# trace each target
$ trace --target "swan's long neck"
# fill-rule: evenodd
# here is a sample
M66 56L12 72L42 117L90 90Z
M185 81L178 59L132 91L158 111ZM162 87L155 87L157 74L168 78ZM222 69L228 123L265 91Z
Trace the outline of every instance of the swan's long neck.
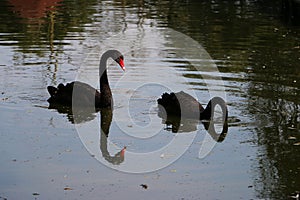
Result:
M228 111L226 103L221 97L213 97L209 102L206 107L203 111L200 111L200 120L211 120L211 119L214 115L215 110L215 106L218 105L221 107L222 111L222 116L224 121L227 121L228 119Z
M101 74L100 81L100 92L103 93L110 91L110 88L107 75L107 70L106 70ZM109 90L106 89L108 88Z
M210 120L211 119L211 115L212 109L211 111L211 106L207 106L206 108L201 111L200 112L200 120Z
M109 50L102 55L100 62L99 70L100 82L101 101L102 102L100 102L103 107L111 106L112 104L112 95L108 80L107 73L107 61L110 56L111 58L111 53Z

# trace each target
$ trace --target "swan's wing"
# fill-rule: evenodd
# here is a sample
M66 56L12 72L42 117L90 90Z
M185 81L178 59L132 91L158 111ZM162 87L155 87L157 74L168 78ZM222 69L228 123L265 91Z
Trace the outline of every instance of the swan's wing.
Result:
M178 100L180 106L181 112L182 115L185 116L194 118L198 118L200 116L200 112L204 110L202 106L195 98L188 94L182 91L181 92L175 93L175 95Z
M188 94L182 91L180 92L167 94L169 93L164 93L161 98L157 100L159 105L161 105L165 110L168 114L175 115L179 115L187 117L195 118L199 118L200 114L200 111L204 110L203 109L201 105L195 98Z
M70 106L74 103L73 105L78 106L91 106L91 107L95 106L95 100L100 99L100 94L96 89L89 85L85 83L77 81L72 82L65 84L67 85L59 84L57 88L52 86L47 87L48 91L51 96L48 100L49 103L60 104Z
M101 93L91 86L85 83L77 81L74 81L74 82L67 84L65 89L66 91L64 92L69 93L71 90L72 92L72 98L75 105L82 106L95 106L95 100L100 99Z

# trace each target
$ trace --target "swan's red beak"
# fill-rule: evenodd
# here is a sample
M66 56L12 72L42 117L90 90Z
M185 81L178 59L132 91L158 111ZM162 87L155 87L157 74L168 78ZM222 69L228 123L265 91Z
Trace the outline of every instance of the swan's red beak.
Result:
M125 69L124 60L122 59L120 59L118 64L119 64L123 71L125 71Z

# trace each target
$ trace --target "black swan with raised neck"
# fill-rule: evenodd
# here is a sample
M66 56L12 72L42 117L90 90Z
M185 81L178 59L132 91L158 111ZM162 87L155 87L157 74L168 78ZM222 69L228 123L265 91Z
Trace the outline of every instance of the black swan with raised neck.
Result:
M56 87L52 86L48 86L47 89L51 97L47 101L51 104L56 104L66 106L73 106L94 107L97 109L101 108L112 107L112 95L107 75L107 59L111 58L117 62L121 68L125 71L124 58L120 52L116 50L108 50L101 56L99 68L100 86L100 93L98 90L87 84L79 81L72 82L65 85L61 83Z
M220 97L213 97L208 103L205 109L204 108L195 98L188 94L182 91L181 92L173 93L174 92L168 93L164 93L157 101L159 105L159 109L164 111L169 116L177 116L202 120L210 120L213 118L216 105L220 106L222 110L222 117L224 121L227 121L228 115L228 111L227 106L224 100Z

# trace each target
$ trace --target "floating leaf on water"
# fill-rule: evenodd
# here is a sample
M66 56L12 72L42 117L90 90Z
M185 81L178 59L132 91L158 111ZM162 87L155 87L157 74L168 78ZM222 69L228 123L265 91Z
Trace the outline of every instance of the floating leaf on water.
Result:
M73 189L69 187L65 187L64 190L66 191L73 190Z
M163 158L161 159L166 158L170 158L175 156L175 154L166 154L162 153L160 156L160 158Z
M288 129L291 130L295 130L297 128L293 126L289 126Z
M148 189L148 185L144 184L139 185L144 189Z
M32 195L37 196L41 194L34 192L36 193L32 193Z
M290 197L293 199L299 199L299 193L296 193L297 194Z

